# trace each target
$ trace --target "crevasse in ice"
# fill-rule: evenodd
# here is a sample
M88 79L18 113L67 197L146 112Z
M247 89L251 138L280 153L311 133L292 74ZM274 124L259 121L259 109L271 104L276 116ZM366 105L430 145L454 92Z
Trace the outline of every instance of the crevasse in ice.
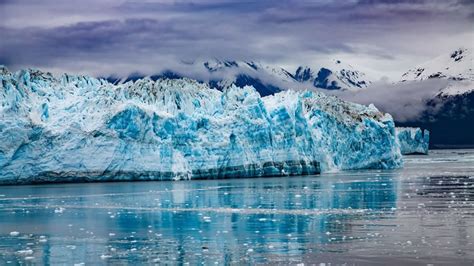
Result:
M397 137L399 141L400 145L401 153L406 155L409 154L428 154L429 142L429 130L423 130L419 128L409 127L397 127L396 129Z
M47 182L69 182L119 180L171 180L201 178L249 177L311 174L338 169L393 168L401 166L401 157L393 120L390 115L381 113L373 106L368 107L347 102L315 92L305 91L287 91L263 98L251 87L232 87L222 92L190 79L163 80L153 81L145 79L118 85L86 76L62 75L57 77L37 70L25 70L13 73L2 67L0 73L0 183L9 184Z

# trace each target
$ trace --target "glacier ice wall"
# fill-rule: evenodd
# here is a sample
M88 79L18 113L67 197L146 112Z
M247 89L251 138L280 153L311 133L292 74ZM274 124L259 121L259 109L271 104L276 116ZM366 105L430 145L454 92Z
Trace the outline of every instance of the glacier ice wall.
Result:
M239 88L231 87L223 92L211 89L206 85L187 79L153 81L145 79L118 85L86 76L62 75L57 77L37 70L23 70L13 74L2 66L0 73L0 184L51 182L72 182L122 180L170 180L203 178L249 177L312 174L330 170L372 168L395 168L401 165L400 147L396 139L394 123L390 115L381 113L373 106L367 107L308 91L301 92L287 91L262 99L252 87Z
M424 131L419 128L409 127L397 127L396 130L397 137L399 141L400 145L401 153L405 155L412 154L428 154L429 144L429 131L425 129Z

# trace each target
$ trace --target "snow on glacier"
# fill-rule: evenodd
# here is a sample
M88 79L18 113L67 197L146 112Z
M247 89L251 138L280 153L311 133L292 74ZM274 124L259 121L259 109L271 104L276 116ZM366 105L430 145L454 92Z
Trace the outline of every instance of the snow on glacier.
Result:
M428 154L429 144L429 131L425 129L424 131L419 128L409 127L397 127L396 130L397 137L400 144L401 153L406 155L407 154Z
M23 70L13 74L3 67L0 70L0 183L7 184L46 182L59 182L121 180L162 180L314 174L329 170L372 168L395 168L401 166L401 156L392 116L380 112L373 106L365 106L346 102L317 92L305 91L287 91L263 98L251 87L238 88L234 86L222 91L211 89L206 85L190 79L161 80L155 81L146 79L114 85L100 79L64 74L58 77L36 70Z

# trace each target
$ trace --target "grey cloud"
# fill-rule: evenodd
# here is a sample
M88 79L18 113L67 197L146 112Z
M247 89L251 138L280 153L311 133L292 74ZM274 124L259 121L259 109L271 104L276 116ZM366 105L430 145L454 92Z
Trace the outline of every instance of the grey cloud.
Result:
M344 55L355 65L364 57L376 62L396 61L409 55L415 63L421 56L427 58L442 53L441 48L445 49L465 40L456 39L459 34L472 32L469 22L469 14L462 7L469 4L465 1L361 1L298 1L294 0L272 1L203 0L199 1L151 1L109 0L99 1L85 0L71 6L69 1L45 0L40 2L25 0L20 1L0 0L0 28L2 35L0 46L0 64L8 64L12 69L31 66L77 71L88 67L87 72L94 74L105 72L143 72L156 71L183 60L187 61L202 58L249 59L284 65L313 64L322 58ZM406 60L399 72L413 66ZM431 45L424 47L426 40L430 40ZM378 65L366 66L378 69Z

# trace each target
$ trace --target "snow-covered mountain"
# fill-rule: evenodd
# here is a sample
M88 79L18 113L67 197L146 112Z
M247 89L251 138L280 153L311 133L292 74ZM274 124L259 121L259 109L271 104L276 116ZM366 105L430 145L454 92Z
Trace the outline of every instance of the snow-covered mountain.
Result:
M357 90L365 88L372 83L363 72L357 70L349 64L345 64L339 60L334 60L330 66L318 68L312 68L305 66L298 67L294 76L296 81L310 84L316 88L331 90Z
M116 84L122 84L129 81L135 81L146 77L155 80L162 78L176 78L187 77L207 83L213 88L222 89L234 84L240 87L247 86L252 86L263 96L271 95L277 92L289 89L304 88L314 88L330 90L358 90L366 88L371 82L364 73L355 69L350 65L342 63L340 60L335 60L329 66L312 68L308 67L299 67L294 74L282 67L268 65L253 61L241 61L212 59L212 60L189 62L177 67L156 73L147 75L138 73L133 73L124 77L111 76L106 78L109 82Z
M402 81L409 80L422 80L434 78L443 78L453 80L474 80L473 59L473 53L472 49L463 48L459 48L448 54L441 55L414 68L409 70L402 75Z
M169 180L182 179L306 175L334 169L395 168L401 166L401 155L392 117L377 110L373 105L367 106L346 102L319 92L289 90L263 98L251 87L240 88L231 86L221 91L191 79L146 79L115 85L101 79L66 74L58 76L36 70L24 70L14 73L0 66L0 184L11 184L45 182L68 182L120 180Z
M402 82L407 81L421 81L429 79L441 79L448 80L449 82L448 86L439 92L440 95L451 96L468 93L474 90L474 57L472 48L459 48L447 54L441 55L414 68L409 70L402 75Z
M210 73L208 80L210 86L221 90L233 84L239 87L252 86L259 92L261 96L266 96L274 94L280 91L294 87L295 85L293 77L289 72L282 68L268 65L253 61L222 61L214 58L203 63L196 63L197 67L203 64Z

